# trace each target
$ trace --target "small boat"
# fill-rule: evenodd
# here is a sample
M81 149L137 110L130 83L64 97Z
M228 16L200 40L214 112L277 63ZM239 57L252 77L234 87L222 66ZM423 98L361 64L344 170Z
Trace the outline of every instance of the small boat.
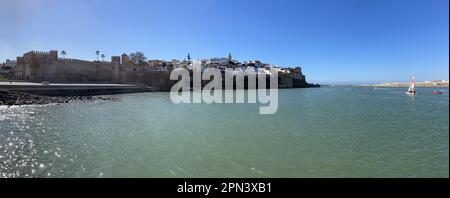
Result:
M431 93L434 95L439 95L443 93L437 90L436 90Z
M414 88L415 86L415 80L413 76L412 78L407 92L405 92L405 94L410 95L415 95L417 93Z

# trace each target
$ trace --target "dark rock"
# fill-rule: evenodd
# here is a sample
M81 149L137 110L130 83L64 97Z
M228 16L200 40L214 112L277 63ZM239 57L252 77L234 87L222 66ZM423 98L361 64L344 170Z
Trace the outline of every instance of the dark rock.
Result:
M15 105L32 105L32 104L36 105L51 104L55 104L68 103L72 101L82 101L99 99L102 100L109 100L113 98L102 96L95 97L89 96L67 96L55 97L36 95L25 93L17 91L0 90L0 105L8 105L6 106Z

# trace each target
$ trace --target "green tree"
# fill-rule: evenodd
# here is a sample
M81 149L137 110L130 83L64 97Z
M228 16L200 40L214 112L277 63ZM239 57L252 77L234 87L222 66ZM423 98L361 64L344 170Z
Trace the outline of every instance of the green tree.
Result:
M101 56L103 63L104 61L105 55L103 53Z
M135 65L139 65L142 66L146 64L146 62L147 58L145 57L144 53L138 51L133 53L132 53L128 56L130 56L130 62Z
M63 57L64 59L66 55L66 52L67 51L63 50L62 49L61 54Z

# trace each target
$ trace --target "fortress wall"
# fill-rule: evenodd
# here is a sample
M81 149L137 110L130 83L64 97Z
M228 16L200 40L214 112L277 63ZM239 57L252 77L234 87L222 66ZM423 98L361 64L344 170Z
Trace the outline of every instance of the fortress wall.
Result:
M128 59L126 55L122 55L122 65L120 56L115 56L111 57L111 62L94 62L72 59L60 59L57 55L57 51L53 50L49 52L32 51L27 53L22 57L17 58L18 65L15 78L21 80L36 82L40 82L47 81L53 83L115 83L142 84L153 87L160 90L169 90L177 81L170 81L170 72L164 71L146 71L126 64ZM278 72L279 82L279 88L291 88L308 87L309 85L306 81L300 67L296 67L291 73ZM204 85L208 81L202 81Z
M161 90L169 90L176 81L170 81L170 73L165 71L128 71L126 72L122 72L121 75L121 81L122 83L139 84L145 84L145 85L157 88Z
M47 81L52 82L79 83L115 83L116 80L113 77L113 65L110 63L96 62L92 62L76 60L35 60L29 63L26 75L28 75L30 81L37 82Z
M142 84L153 87L160 90L169 90L177 81L170 81L170 72L164 71L135 71L126 69L126 66L108 62L93 62L78 60L64 60L44 59L32 59L25 63L25 76L29 77L29 80L25 77L23 78L32 82L38 82L47 81L53 83L114 83L137 84ZM295 73L283 73L279 72L279 88L291 88L306 87L308 86L303 75L299 71ZM202 82L205 84L208 82Z

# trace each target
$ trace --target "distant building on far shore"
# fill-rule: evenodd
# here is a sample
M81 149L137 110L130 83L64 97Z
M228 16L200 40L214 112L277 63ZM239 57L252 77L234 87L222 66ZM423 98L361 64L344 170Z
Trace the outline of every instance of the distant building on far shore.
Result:
M215 65L226 66L229 64L229 60L226 58L212 58L208 60L207 63Z
M17 66L17 61L13 61L13 60L6 59L5 63L4 64L5 67L9 67L14 68Z
M175 68L185 68L189 70L204 70L210 68L217 68L224 72L228 68L236 69L237 72L241 71L255 71L261 74L271 75L270 69L275 69L280 79L279 84L281 88L300 87L306 87L311 86L305 82L305 78L300 67L293 68L281 68L255 60L244 62L233 60L230 53L229 58L220 58L202 59L193 61L172 59L172 61L157 60L149 60L142 64L133 64L128 55L123 53L121 56L112 56L110 62L106 61L89 61L67 58L59 58L56 49L48 52L38 51L31 51L20 57L15 61L8 61L8 65L14 66L13 73L14 80L20 80L34 82L67 83L116 83L141 84L153 87L162 90L170 90L171 86L176 82L170 80L170 72ZM194 69L194 62L197 66Z
M13 71L16 67L17 66L17 62L15 61L11 61L13 60L6 59L6 61L2 63L0 63L0 72L3 73L10 73L8 72Z

